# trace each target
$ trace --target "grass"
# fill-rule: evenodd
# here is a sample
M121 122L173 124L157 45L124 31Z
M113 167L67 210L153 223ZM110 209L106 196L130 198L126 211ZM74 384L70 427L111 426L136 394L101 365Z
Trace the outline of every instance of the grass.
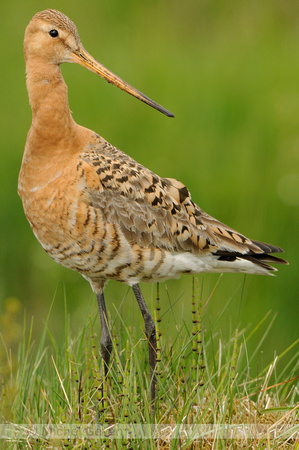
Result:
M202 298L202 287L195 278L190 303L192 310L192 325L185 323L182 316L178 322L174 336L167 336L167 317L172 314L173 303L162 313L157 289L155 314L158 342L157 367L158 387L154 417L150 414L149 372L146 340L134 322L125 324L117 309L112 323L113 343L112 362L106 382L101 379L102 363L99 353L99 338L96 334L98 315L87 316L81 328L75 332L71 331L70 318L66 306L63 336L59 341L50 331L51 308L45 322L39 342L32 342L33 321L27 330L25 319L22 329L17 326L18 308L17 300L10 299L0 320L3 330L0 351L1 369L0 373L1 387L0 415L10 433L5 442L6 448L182 448L294 448L299 431L298 377L298 352L278 371L279 361L298 345L299 340L279 355L255 377L251 377L251 361L254 355L248 353L247 344L257 332L261 333L260 345L254 352L260 352L274 318L268 313L253 330L232 330L228 339L223 339L217 326L229 303L225 305L213 324L208 321L206 306L214 292L207 298ZM13 351L19 338L18 350ZM32 428L37 423L40 428Z

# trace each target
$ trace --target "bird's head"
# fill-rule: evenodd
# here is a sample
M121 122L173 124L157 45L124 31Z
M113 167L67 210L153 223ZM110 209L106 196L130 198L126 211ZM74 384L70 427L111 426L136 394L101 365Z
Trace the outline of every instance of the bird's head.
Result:
M56 10L50 9L36 13L26 28L24 43L24 49L25 59L33 58L43 64L52 64L59 65L65 62L71 62L79 64L99 75L107 81L113 84L166 115L170 117L174 117L174 115L117 76L96 60L85 50L80 40L76 26L67 16Z

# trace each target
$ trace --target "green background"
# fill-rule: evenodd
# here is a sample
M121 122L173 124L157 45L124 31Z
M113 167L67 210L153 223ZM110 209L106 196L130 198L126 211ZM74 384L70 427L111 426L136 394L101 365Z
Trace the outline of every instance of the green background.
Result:
M1 4L1 118L0 263L0 301L2 310L8 298L17 297L27 312L27 318L35 317L34 333L37 338L54 296L55 300L50 324L55 333L59 333L64 319L64 296L71 315L72 327L79 327L88 312L96 313L96 301L87 282L77 274L60 267L49 258L35 239L25 218L17 191L17 180L27 132L30 126L31 116L26 89L22 46L25 27L35 12L49 7L61 10L76 23L82 41L87 51L111 70L174 113L176 119L169 119L106 83L102 79L78 66L68 64L61 67L68 86L70 105L76 122L96 131L112 143L161 176L177 178L186 184L192 193L193 200L209 213L251 238L281 246L291 266L280 266L277 277L246 276L238 274L224 274L208 306L209 322L213 323L225 303L233 296L232 300L219 326L219 337L237 327L252 330L271 309L270 320L277 311L277 317L256 361L254 370L272 359L275 351L279 353L298 338L298 273L299 139L298 128L299 106L298 2L289 0L239 1L186 0L134 1L109 0L93 1L28 1L24 4L12 0ZM161 284L161 294L164 310L181 295L173 308L169 327L162 322L162 333L172 333L180 319L191 327L191 276ZM134 311L136 326L141 327L142 322L127 286L110 282L106 291L107 305L113 316L122 299L121 313L125 320ZM207 274L198 276L205 300L220 276ZM151 306L156 286L142 285L145 296ZM251 342L252 350L258 344Z

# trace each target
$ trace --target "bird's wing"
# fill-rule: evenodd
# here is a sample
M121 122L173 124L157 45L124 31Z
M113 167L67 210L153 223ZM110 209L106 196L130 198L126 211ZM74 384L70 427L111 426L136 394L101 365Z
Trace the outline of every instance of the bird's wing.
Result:
M192 200L188 189L180 181L169 178L161 178L98 136L96 145L91 145L85 152L80 155L81 162L84 166L86 182L85 188L93 207L100 210L103 220L118 225L128 241L132 244L136 243L143 247L157 247L179 252L186 251L200 254L213 253L224 259L232 254L251 255L283 251L280 248L252 241L231 228L221 223L200 209Z

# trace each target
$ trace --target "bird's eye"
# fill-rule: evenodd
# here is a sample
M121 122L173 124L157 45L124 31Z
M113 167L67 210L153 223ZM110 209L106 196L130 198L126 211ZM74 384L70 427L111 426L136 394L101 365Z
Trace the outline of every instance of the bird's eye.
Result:
M55 29L53 29L49 31L49 35L54 38L58 36L58 31Z

